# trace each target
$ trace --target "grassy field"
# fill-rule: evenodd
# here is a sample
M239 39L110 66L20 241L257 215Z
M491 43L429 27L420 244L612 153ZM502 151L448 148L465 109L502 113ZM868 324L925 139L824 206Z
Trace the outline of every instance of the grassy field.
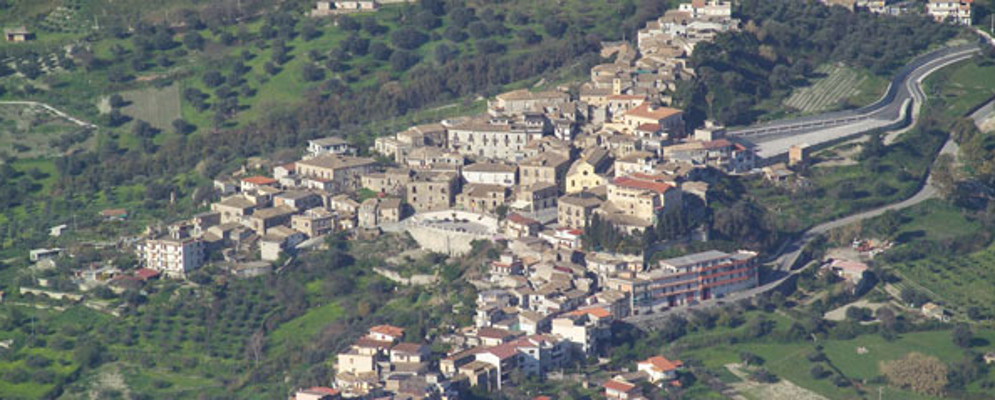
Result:
M963 116L979 105L995 96L995 79L991 79L995 74L995 63L979 64L972 61L966 61L944 72L944 79L934 80L927 80L927 85L932 88L940 89L940 98L945 101L944 112L955 117Z
M885 79L844 66L836 65L822 65L815 71L825 76L817 79L809 86L796 89L783 103L784 105L798 110L804 114L816 113L845 107L849 105L866 105L878 99L887 87L888 83Z
M340 306L336 303L331 303L313 308L303 315L281 325L269 335L270 343L278 349L289 346L303 344L309 341L316 335L323 331L328 325L333 323L342 316L343 313Z
M932 331L903 334L894 342L887 342L877 335L864 335L851 340L832 340L820 341L832 365L840 370L847 378L858 380L870 379L880 375L878 367L880 362L897 359L912 351L916 351L935 356L946 362L959 360L964 353L952 343L949 331ZM740 363L739 352L747 351L758 355L765 360L764 366L781 378L834 400L854 399L860 397L854 388L839 388L828 379L814 379L808 371L816 364L807 360L806 355L815 351L815 344L807 342L792 343L743 343L735 345L722 344L691 351L681 355L686 360L692 358L701 361L706 368L721 371L726 364ZM926 399L930 398L884 386L882 399ZM995 332L987 331L977 334L989 343ZM868 384L862 389L876 395L879 385ZM993 348L991 343L974 349L982 352ZM856 347L865 347L870 351L866 354L857 354Z
M0 104L0 149L6 150L12 155L22 158L31 158L55 156L63 152L54 146L61 136L81 131L81 127L69 121L54 115L42 108L33 106L4 104ZM69 145L65 149L87 149L92 148L95 142L92 135L80 135L83 141Z
M121 112L137 120L144 120L154 127L164 132L172 132L172 122L181 116L179 86L174 84L163 88L150 87L121 93L122 97L130 104L122 108Z
M921 260L896 264L889 266L901 276L930 291L932 296L941 301L948 307L961 312L972 306L981 308L991 315L995 314L995 293L992 289L992 283L995 279L995 246L967 255L951 257L931 257Z

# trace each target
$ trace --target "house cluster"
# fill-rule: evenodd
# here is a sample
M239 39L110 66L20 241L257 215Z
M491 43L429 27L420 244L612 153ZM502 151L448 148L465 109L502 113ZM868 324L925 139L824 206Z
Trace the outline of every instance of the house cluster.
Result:
M895 15L901 15L915 12L920 13L924 2L891 0L819 0L824 4L843 7L851 11L865 11L878 14ZM939 22L950 22L963 25L971 25L973 0L925 0L925 13Z
M640 384L644 382L654 386L665 388L673 386L677 387L681 386L679 379L679 373L684 370L684 363L679 360L670 360L662 356L653 356L637 363L637 371L619 374L602 383L603 393L606 399L615 400L632 400L645 399Z
M323 17L349 13L364 12L374 12L380 10L381 2L374 0L335 1L327 0L318 0L311 12L311 17Z

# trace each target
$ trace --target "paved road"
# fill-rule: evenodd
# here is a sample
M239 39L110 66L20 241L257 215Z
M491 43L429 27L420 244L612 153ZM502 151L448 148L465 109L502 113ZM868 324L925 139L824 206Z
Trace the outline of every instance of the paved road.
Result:
M920 84L930 74L944 67L971 57L981 50L977 43L941 49L917 58L901 69L893 79L886 93L877 102L859 109L834 112L811 116L776 121L743 128L729 130L731 135L758 145L758 155L762 157L775 157L786 153L791 146L797 144L816 145L867 132L871 130L894 127L903 123L910 112L914 120L925 97Z
M0 101L0 105L19 105L36 106L44 108L49 111L58 116L66 119L77 125L88 128L97 128L97 126L91 123L73 117L47 104L33 101Z
M817 237L834 229L879 216L888 211L908 208L938 196L939 192L932 182L932 174L930 173L917 192L912 196L902 201L814 226L792 241L785 244L778 251L777 256L768 263L772 268L772 273L779 276L770 281L750 290L734 293L723 298L704 301L692 306L674 308L649 314L631 316L625 321L643 329L652 330L665 321L667 316L684 314L692 310L707 308L726 303L734 303L742 299L747 299L774 289L790 278L800 273L813 264L809 264L799 269L794 269L801 255L803 249ZM924 103L927 97L920 87L921 81L930 73L939 68L930 68L929 73L921 70L905 83L910 94L914 98L902 102L914 101ZM937 155L948 154L956 157L959 146L949 137ZM948 65L959 60L959 58L948 59L933 65Z

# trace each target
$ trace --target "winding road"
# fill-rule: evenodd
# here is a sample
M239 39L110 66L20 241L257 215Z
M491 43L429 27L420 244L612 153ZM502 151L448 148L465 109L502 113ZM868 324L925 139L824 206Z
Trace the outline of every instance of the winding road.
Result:
M879 129L896 129L912 123L926 97L921 86L923 80L934 72L954 63L970 58L980 51L980 46L974 43L965 45L940 49L916 58L897 72L885 94L873 104L857 109L775 121L742 128L730 129L729 135L756 145L759 156L763 158L776 158L785 154L792 145L803 145L816 146ZM911 112L912 122L908 118Z
M776 256L767 263L777 277L755 288L731 294L723 298L706 300L692 306L672 308L648 314L629 316L625 321L645 330L654 330L666 321L668 316L686 313L692 310L707 308L727 303L731 303L770 291L805 270L805 268L794 269L805 247L817 237L834 229L879 216L889 211L908 208L938 196L940 191L934 186L931 171L915 194L902 201L814 226L780 248ZM861 109L872 115L905 119L908 112L912 112L909 123L914 124L920 108L927 97L921 86L922 81L930 74L946 66L967 59L981 49L976 44L937 51L918 59L903 69L896 78L902 90L894 90L894 82L885 96L876 103ZM822 118L829 122L847 119L840 112L818 116L780 121L757 127L729 132L733 135L748 135L753 131L755 140L760 144L772 137L782 138L807 137L813 133L820 133L824 136L831 134L832 129L814 130L804 127ZM936 156L943 154L957 155L958 145L949 137ZM858 122L842 126L865 127ZM775 134L776 127L782 127L781 133ZM903 128L894 125L894 120L888 123L895 128ZM825 141L838 140L838 136ZM864 130L849 135L868 132ZM775 129L770 132L763 129ZM859 114L860 109L853 112Z

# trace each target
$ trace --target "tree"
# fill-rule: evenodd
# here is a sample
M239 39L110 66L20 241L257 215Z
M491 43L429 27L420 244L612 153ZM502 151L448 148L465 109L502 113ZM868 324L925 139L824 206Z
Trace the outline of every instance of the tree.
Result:
M419 57L411 51L396 51L391 55L389 59L392 69L397 72L403 72L418 63Z
M369 47L369 51L373 58L377 60L384 61L388 60L392 56L393 50L385 44L381 42L373 42Z
M750 374L750 379L762 383L775 383L779 381L779 378L774 374L764 368L759 368Z
M172 126L175 132L179 134L184 135L188 134L192 132L197 128L193 125L181 118L177 118L172 122Z
M429 40L429 37L425 33L415 28L405 26L396 30L391 33L391 40L394 45L400 49L411 50L416 49Z
M221 85L225 82L225 78L220 72L215 70L210 70L212 71L205 72L202 78L203 83L209 88L213 88L217 87Z
M959 347L964 348L968 348L970 347L974 337L973 333L971 330L970 326L964 323L960 323L956 325L951 334L953 343Z
M187 32L183 37L183 43L185 47L191 50L203 50L204 46L205 40L198 32L195 31L191 32Z
M306 63L302 68L301 75L304 80L310 82L319 81L325 78L325 71L321 68L312 63Z
M124 99L120 94L112 94L108 99L109 105L113 108L119 108L123 107L127 105L127 103Z
M925 303L929 301L929 299L926 295L915 289L907 286L903 287L900 293L900 297L904 303L913 305L914 307L918 307Z
M826 377L827 375L826 370L820 365L814 365L810 370L810 375L811 375L813 379L822 379Z
M758 366L763 365L764 359L753 353L745 351L739 353L740 362L745 366Z
M941 395L948 383L947 374L947 366L936 358L916 352L911 352L901 359L881 363L880 368L891 384L903 389L909 389L918 393L935 396Z
M566 31L568 24L565 22L557 18L546 18L543 23L543 26L548 35L555 38L561 38Z

